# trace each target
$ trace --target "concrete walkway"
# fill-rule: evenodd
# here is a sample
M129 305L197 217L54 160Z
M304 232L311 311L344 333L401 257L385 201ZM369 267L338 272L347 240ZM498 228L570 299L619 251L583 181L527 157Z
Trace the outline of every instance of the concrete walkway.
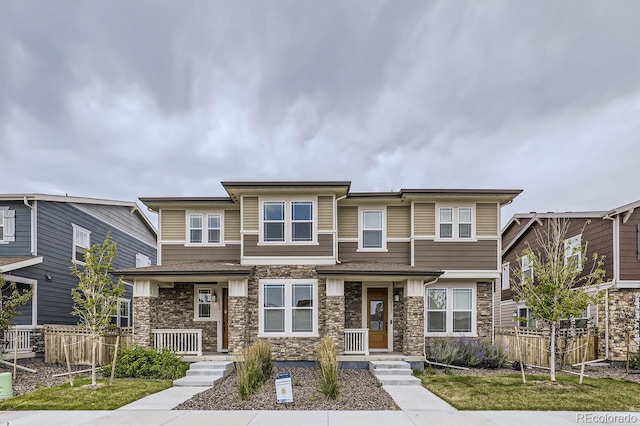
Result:
M116 425L120 426L135 425L208 425L213 424L263 426L301 425L310 426L350 426L354 424L365 424L369 426L446 426L450 425L513 426L561 426L585 423L635 424L640 422L640 413L587 413L532 411L459 411L420 386L384 386L402 411L180 411L171 409L194 395L207 389L203 387L189 388L174 387L147 397L114 411L12 411L0 412L0 425L22 426L63 425L67 426L86 425Z

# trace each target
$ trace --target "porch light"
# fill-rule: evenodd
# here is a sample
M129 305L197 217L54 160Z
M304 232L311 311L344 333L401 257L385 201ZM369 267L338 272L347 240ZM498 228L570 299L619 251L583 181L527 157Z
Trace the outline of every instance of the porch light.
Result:
M215 303L217 302L217 294L215 290L214 291L212 295L212 302Z
M395 290L394 295L394 302L399 302L400 300L400 295L398 290Z

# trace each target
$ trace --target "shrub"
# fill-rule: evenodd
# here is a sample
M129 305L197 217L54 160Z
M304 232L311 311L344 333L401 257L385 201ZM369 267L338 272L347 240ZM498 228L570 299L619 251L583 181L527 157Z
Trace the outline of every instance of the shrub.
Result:
M116 363L114 376L118 378L170 379L176 379L184 376L188 368L188 363L183 362L175 353L165 349L159 352L151 348L142 348L137 346L132 349L127 349L119 351ZM102 375L110 375L111 371L111 366L107 365L101 368Z
M465 338L435 338L429 340L425 346L425 350L427 359L443 364L467 367L492 368L499 368L507 365L508 357L504 349L499 345L492 344L490 341Z
M237 364L238 387L239 396L243 399L247 399L271 376L273 367L272 362L272 349L270 344L263 340L259 340L243 351L243 358L245 359Z
M339 393L338 372L337 350L334 342L328 335L322 338L318 347L318 360L320 368L320 376L319 387L322 394L329 399L336 399Z

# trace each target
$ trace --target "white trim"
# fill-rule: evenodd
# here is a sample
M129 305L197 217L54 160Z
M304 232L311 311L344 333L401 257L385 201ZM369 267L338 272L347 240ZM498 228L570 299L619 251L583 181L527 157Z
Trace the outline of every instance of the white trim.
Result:
M422 240L436 240L436 235L417 235L413 237L413 240L417 240L415 241Z
M241 265L318 265L335 265L336 263L335 257L331 256L274 256L241 256Z
M224 239L224 224L225 220L224 215L224 210L198 209L193 209L189 210L185 210L185 232L184 247L224 247L226 243ZM219 215L219 242L215 243L208 243L208 215ZM190 219L191 215L201 215L201 238L202 242L198 243L190 242L190 230L191 232Z
M450 271L446 271L441 275L440 279L479 279L483 280L488 279L500 279L501 275L501 271L479 270L463 270L459 271L451 270Z
M329 297L344 296L344 279L328 278L326 280L326 296Z
M616 284L616 288L625 289L629 289L640 288L640 281L624 280L618 280Z
M193 309L193 322L210 322L218 320L215 314L214 316L215 310L219 311L220 301L219 303L219 298L221 298L221 293L219 296L216 291L219 287L217 283L210 283L206 284L194 284ZM198 297L198 293L200 289L210 290L211 300L208 304L210 308L210 317L199 317L199 307L200 303ZM218 300L214 301L213 302L214 292Z
M248 279L244 278L229 278L228 283L229 294L227 295L230 297L248 297Z
M2 266L0 266L0 273L4 273L12 271L39 264L43 262L43 256L39 256L33 258L13 263Z
M76 246L84 247L87 251L91 246L91 231L78 225L71 223L72 227L72 263L81 265L85 265L85 262L77 260L76 257L77 253L76 252ZM79 244L76 244L76 231L80 231L80 232L88 234L88 242L87 247L80 246Z
M258 291L258 308L259 312L258 327L258 337L262 338L275 337L319 337L319 323L318 319L319 315L318 279L284 279L268 278L259 280ZM292 323L292 311L293 307L291 306L292 288L296 284L301 284L312 285L313 298L312 315L312 332L295 332L291 331ZM269 332L264 332L264 310L263 308L264 286L269 284L274 285L284 285L284 323L285 331L281 333Z
M32 223L31 221L32 242L31 240L32 246L32 254L37 256L38 252L38 241L37 237L38 229L38 204L37 200L33 200L33 206L31 210L31 215Z
M506 262L502 264L502 270L500 279L501 285L501 290L506 290L510 289L510 262ZM505 268L506 270L506 281L505 278Z
M285 245L289 246L308 245L318 245L318 196L294 196L268 197L258 196L258 217L259 223L258 236L258 245ZM283 241L264 241L264 202L280 202L284 203L284 230ZM293 224L291 207L293 202L308 202L312 203L312 221L311 240L307 241L292 241L292 228Z
M477 306L478 302L477 297L477 283L447 283L439 282L436 286L425 288L424 328L425 337L477 337ZM436 290L444 288L447 292L447 303L445 319L446 319L445 332L427 332L427 306L428 302L427 291L430 289ZM453 293L455 289L471 289L472 298L471 305L471 332L453 332Z
M441 203L435 203L435 212L436 218L435 241L441 242L451 241L462 242L473 242L477 241L476 232L477 223L476 218L476 214L477 208L476 203ZM459 208L471 208L471 234L470 238L459 238L459 228L460 224L459 217ZM449 208L452 210L452 238L444 238L440 236L440 210Z
M12 281L18 283L30 285L32 286L33 294L31 301L32 315L32 327L37 326L37 314L38 310L37 295L38 281L36 280L22 277L6 274L2 274L3 278L7 281Z
M411 238L402 238L398 237L396 238L387 238L387 242L410 242L411 240Z
M337 239L339 243L342 242L356 242L356 243L360 240L357 238L339 238Z
M388 218L386 206L358 206L358 245L357 252L387 252L387 218ZM363 220L362 216L365 211L367 212L371 211L373 212L380 211L382 214L381 247L377 248L367 248L363 247Z
M415 207L415 203L412 199L410 209L411 209L410 214L410 265L415 267Z

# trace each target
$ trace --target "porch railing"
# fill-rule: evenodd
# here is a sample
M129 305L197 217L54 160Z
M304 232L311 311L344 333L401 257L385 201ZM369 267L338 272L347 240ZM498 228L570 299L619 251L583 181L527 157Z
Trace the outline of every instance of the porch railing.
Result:
M15 333L15 328L12 328L4 332L5 352L14 352L17 343L17 348L18 352L31 352L33 349L33 327L26 328L18 327L17 340Z
M345 337L345 345L344 354L359 354L369 356L369 350L368 329L344 329Z
M189 355L202 356L202 329L152 329L153 336L154 348L159 351L165 348L182 355Z

